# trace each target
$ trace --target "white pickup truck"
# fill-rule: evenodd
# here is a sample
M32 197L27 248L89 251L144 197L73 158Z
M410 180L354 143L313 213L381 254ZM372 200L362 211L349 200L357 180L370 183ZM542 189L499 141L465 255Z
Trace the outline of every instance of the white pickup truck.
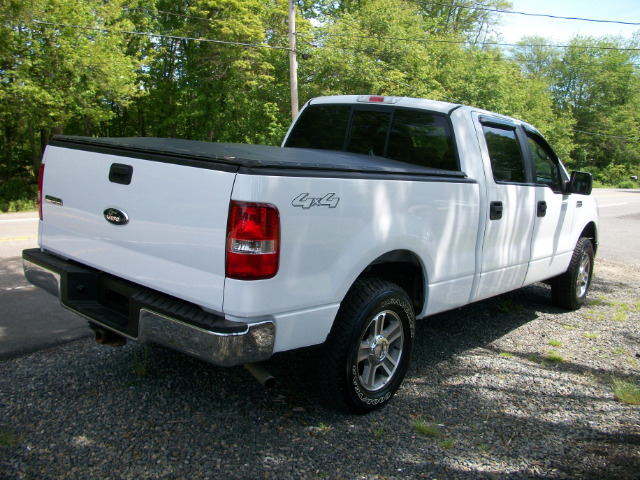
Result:
M101 343L122 344L128 339L143 343L157 343L222 366L254 364L281 352L317 346L318 384L336 406L361 413L383 406L397 390L406 372L414 344L415 320L541 281L550 283L553 303L572 310L582 306L591 281L598 236L598 209L591 193L591 174L575 172L570 176L540 133L525 122L471 107L429 100L373 96L335 96L309 100L280 147L206 143L173 139L56 137L46 149L40 176L39 248L23 251L25 276L34 284L58 296L63 306L87 318Z

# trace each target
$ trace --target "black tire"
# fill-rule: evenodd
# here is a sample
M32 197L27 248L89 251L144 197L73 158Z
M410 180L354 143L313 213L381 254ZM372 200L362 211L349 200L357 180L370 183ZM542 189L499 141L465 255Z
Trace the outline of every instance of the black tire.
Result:
M585 303L588 290L590 286L593 273L594 261L594 252L593 245L590 239L581 236L578 242L573 253L571 261L567 270L565 273L551 280L551 285L552 301L557 306L571 310L575 310L580 308Z
M415 333L415 317L411 303L405 291L394 283L372 278L366 278L357 281L349 291L341 305L332 330L326 343L319 354L318 378L322 396L340 410L361 414L370 412L383 406L391 399L401 384L408 368L413 349Z

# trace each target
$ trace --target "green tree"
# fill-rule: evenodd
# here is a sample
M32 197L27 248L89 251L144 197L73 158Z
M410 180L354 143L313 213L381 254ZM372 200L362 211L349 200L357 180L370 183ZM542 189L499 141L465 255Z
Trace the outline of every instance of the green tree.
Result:
M19 2L5 0L2 11L2 62L0 76L3 146L5 175L10 176L14 170L12 163L23 161L24 150L30 151L32 168L37 171L40 155L38 144L45 146L52 133L63 133L72 122L80 125L85 134L89 134L96 125L113 117L112 105L126 105L141 92L136 73L140 66L140 59L126 51L127 43L123 30L131 30L132 25L123 14L124 0L105 2L97 0L30 0ZM20 147L27 139L28 148Z
M513 7L511 2L503 0L457 0L452 2L436 1L422 1L416 2L425 23L431 33L447 35L459 35L471 44L483 43L495 34L495 30L500 18L500 11L509 10Z
M432 24L423 20L423 5L399 0L371 0L362 3L360 9L343 15L332 22L318 27L317 37L320 47L304 70L304 96L309 97L325 94L368 93L429 98L467 104L519 117L536 124L556 124L557 116L553 113L551 96L544 81L534 78L527 78L514 63L495 47L469 44L464 37L477 26L470 18L463 33L438 33L433 31Z
M288 79L287 0L202 0L178 2L159 0L157 4L158 14L157 29L166 35L157 39L158 60L152 63L149 70L149 97L145 107L146 123L145 133L157 136L178 137L212 141L279 143L288 125ZM300 17L299 27L302 37L309 25Z
M625 171L637 168L640 163L638 150L640 133L640 82L638 67L639 54L637 37L631 40L613 37L594 38L577 36L561 47L539 37L526 37L515 50L513 57L527 77L545 80L554 102L553 108L559 118L570 119L571 132L573 143L567 163L572 167L590 169L597 173L615 165L623 164ZM616 176L605 174L601 180L608 183ZM559 126L554 122L553 129Z

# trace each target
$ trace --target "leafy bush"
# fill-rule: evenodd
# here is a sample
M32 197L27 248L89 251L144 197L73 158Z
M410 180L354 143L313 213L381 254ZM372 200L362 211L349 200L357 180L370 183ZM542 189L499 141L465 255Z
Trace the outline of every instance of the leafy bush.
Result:
M630 174L631 174L626 165L615 165L611 164L597 172L595 172L595 179L601 186L616 186L623 182L628 181Z
M30 183L30 179L16 177L8 180L0 185L0 212L11 212L28 211L37 209L37 185Z
M627 180L620 182L617 186L617 188L624 189L633 189L638 188L638 184L635 182L631 180Z

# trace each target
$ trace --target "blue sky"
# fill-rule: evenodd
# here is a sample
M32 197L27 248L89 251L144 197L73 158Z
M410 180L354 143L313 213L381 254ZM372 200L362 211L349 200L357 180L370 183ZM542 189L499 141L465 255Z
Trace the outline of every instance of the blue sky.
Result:
M526 35L539 35L552 40L562 42L576 34L587 36L620 35L630 38L633 33L640 31L640 25L628 26L618 24L577 21L525 16L513 14L503 14L501 20L502 26L497 30L502 36L502 41L506 43L514 43ZM513 11L554 15L640 23L640 0L511 0Z

